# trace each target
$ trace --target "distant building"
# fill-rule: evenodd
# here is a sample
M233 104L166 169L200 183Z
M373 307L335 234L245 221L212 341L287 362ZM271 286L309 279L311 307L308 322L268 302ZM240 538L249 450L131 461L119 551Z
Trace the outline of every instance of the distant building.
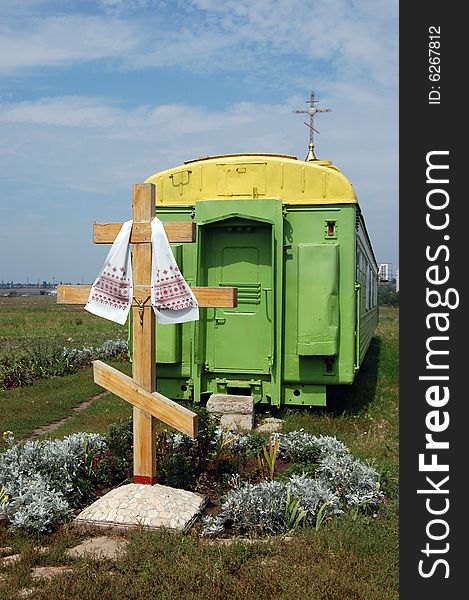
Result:
M399 267L396 271L395 280L396 278L396 293L399 293Z
M392 279L391 263L383 263L379 264L379 270L378 275L380 284L381 283L386 283L391 281Z

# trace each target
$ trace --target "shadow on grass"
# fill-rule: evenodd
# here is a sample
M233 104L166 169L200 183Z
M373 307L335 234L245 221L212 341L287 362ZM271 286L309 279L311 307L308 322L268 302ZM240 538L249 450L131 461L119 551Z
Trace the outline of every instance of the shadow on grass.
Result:
M354 383L350 386L328 386L327 393L327 408L322 410L332 415L338 415L346 413L353 414L361 413L367 406L373 402L375 398L382 343L380 337L374 337L371 342L363 362L355 378Z

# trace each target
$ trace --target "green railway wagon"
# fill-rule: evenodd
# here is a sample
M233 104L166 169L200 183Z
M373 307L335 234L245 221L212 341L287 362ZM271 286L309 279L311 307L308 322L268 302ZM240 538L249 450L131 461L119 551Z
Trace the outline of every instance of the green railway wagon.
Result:
M191 399L197 402L211 393L252 395L255 402L272 405L325 405L327 385L351 384L368 348L377 324L377 264L352 185L332 163L320 160L303 161L291 156L268 154L245 154L206 157L186 162L181 166L157 173L145 181L156 184L156 212L161 221L191 221L196 223L196 244L174 244L172 251L189 285L237 287L239 300L235 308L201 308L199 322L173 325L156 325L158 391L173 399Z

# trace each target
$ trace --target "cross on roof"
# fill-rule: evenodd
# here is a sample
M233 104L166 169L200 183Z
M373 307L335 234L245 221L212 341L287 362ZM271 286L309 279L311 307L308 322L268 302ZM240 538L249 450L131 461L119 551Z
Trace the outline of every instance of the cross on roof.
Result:
M131 378L100 361L94 361L94 382L119 396L133 405L134 465L134 483L152 484L156 482L156 423L157 419L192 437L197 437L198 415L156 392L156 356L155 315L151 305L147 301L150 296L151 272L151 222L155 215L155 184L134 184L133 189L133 221L131 234L133 279L132 324L133 360ZM192 287L200 307L235 307L237 303L237 289L225 287ZM169 242L195 242L195 222L171 222L163 224ZM57 291L57 303L86 305L91 286L78 285L74 286L58 286ZM122 222L93 225L95 243L112 243L121 229Z
M309 127L310 131L309 149L308 154L306 158L307 161L315 160L316 158L314 152L314 132L319 133L319 132L314 126L314 118L317 113L331 112L331 109L326 108L322 108L317 105L319 101L315 99L315 95L313 90L311 93L310 99L305 103L310 105L308 109L298 109L293 112L300 114L309 114L309 123L305 122L305 124Z

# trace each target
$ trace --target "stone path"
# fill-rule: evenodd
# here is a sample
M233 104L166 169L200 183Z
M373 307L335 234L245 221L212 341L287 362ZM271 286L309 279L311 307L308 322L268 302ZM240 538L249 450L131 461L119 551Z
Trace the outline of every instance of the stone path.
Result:
M172 488L158 484L152 486L141 484L128 484L117 488L108 493L83 510L75 519L74 524L78 526L84 526L89 525L131 527L164 528L183 531L190 527L205 505L207 500L204 496L184 490Z
M0 558L0 565L3 566L7 566L13 564L21 559L21 555L19 554L11 554Z
M105 536L99 536L85 540L76 546L67 550L66 554L68 558L77 559L87 555L96 560L104 558L114 560L118 558L120 554L125 552L128 542L125 538L120 538ZM59 565L55 566L45 566L35 567L31 569L31 577L36 585L39 585L41 581L49 581L56 577L64 574L73 573L73 567L69 565ZM8 566L21 560L21 554L11 554L13 548L9 547L0 547L0 566ZM38 591L36 587L22 588L17 594L18 598L28 598ZM47 554L49 551L49 547L35 547L35 550L41 554ZM6 580L4 576L0 573L0 584Z

